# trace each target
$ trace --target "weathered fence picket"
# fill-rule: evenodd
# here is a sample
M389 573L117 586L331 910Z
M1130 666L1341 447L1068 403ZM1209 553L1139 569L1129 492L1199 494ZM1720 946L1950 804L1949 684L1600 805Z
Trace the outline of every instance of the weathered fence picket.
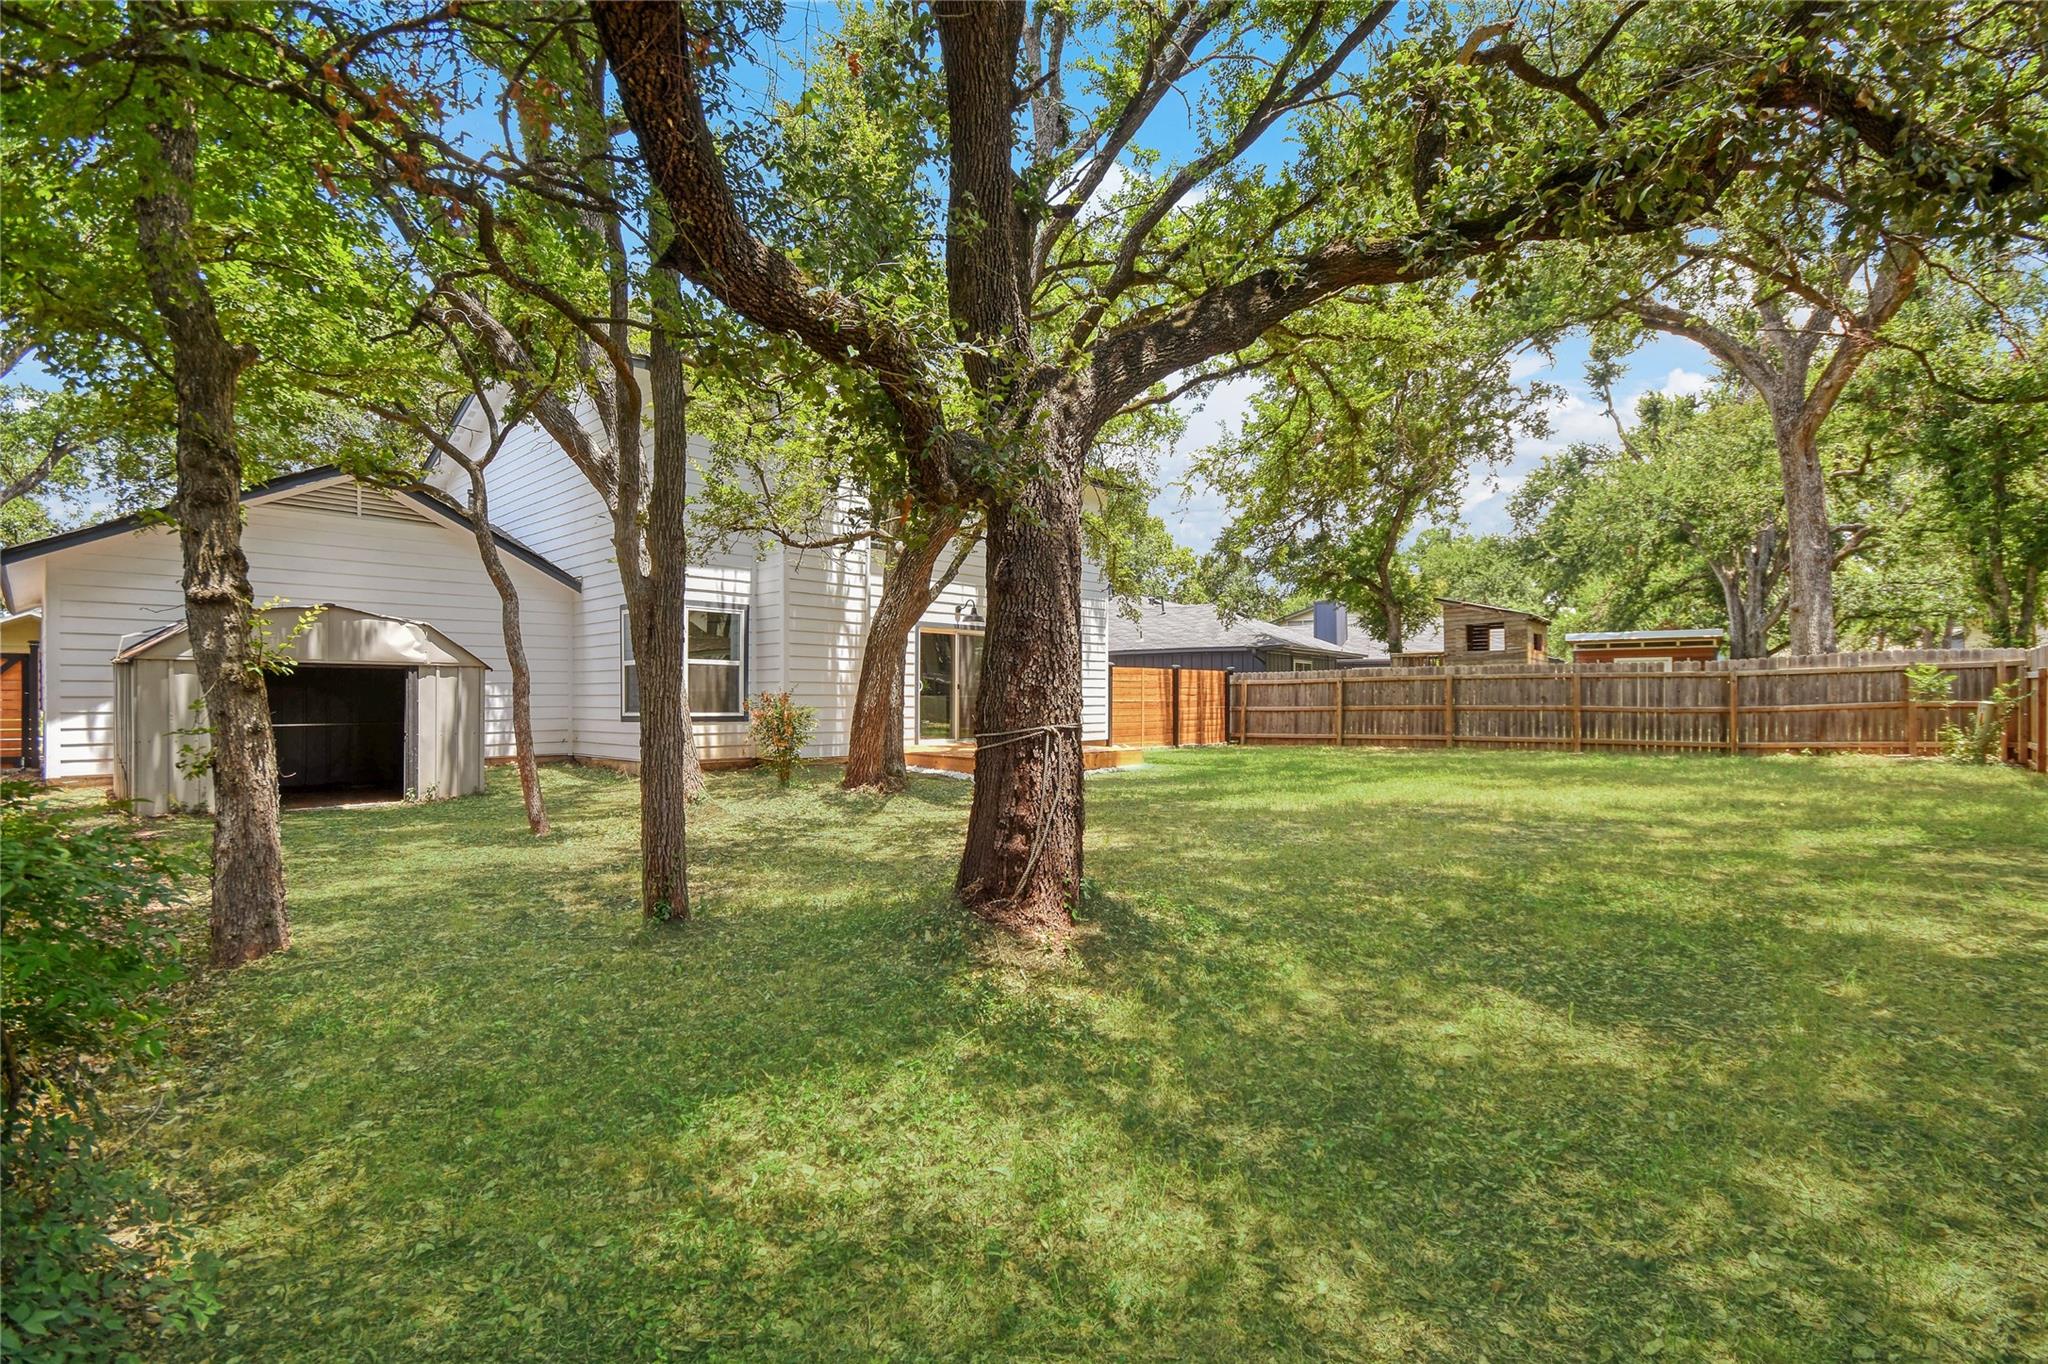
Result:
M2006 725L2005 757L2048 772L2048 646L2033 650L1933 650L1697 662L1558 663L1244 674L1229 679L1236 741L1247 743L1529 748L1568 751L1758 754L1798 751L1926 752L1941 723L1969 715L2001 682L2022 679L2030 694ZM1907 685L1906 668L1919 663L1937 664L1955 680L1951 700L1916 703Z

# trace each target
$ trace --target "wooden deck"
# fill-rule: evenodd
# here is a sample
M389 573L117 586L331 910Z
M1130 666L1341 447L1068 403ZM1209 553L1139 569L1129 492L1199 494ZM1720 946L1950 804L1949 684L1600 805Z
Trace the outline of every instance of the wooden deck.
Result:
M911 744L905 750L906 765L912 769L969 774L973 773L976 747L971 741ZM1083 746L1084 772L1139 765L1143 760L1142 750L1135 746L1086 741Z

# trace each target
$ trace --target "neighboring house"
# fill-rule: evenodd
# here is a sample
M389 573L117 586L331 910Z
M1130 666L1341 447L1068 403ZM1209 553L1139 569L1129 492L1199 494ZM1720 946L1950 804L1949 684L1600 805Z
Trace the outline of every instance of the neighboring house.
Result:
M1447 663L1483 663L1523 660L1544 660L1548 619L1507 607L1449 598L1436 598L1442 610L1438 620L1412 622L1404 632L1401 649L1393 651L1338 602L1318 602L1280 619L1279 625L1310 630L1320 638L1364 653L1367 666L1437 666Z
M1355 650L1318 638L1313 631L1244 617L1226 626L1212 605L1172 603L1146 598L1138 603L1135 621L1118 609L1109 620L1109 659L1115 666L1225 669L1237 672L1313 670L1362 666L1367 660Z
M1659 630L1571 633L1563 637L1571 647L1573 660L1586 663L1646 660L1683 661L1708 661L1720 656L1726 633L1723 629Z
M272 708L295 764L284 784L455 796L481 788L483 762L511 757L510 678L503 649L499 600L483 570L466 514L466 474L441 461L424 491L376 491L328 468L289 475L244 492L244 547L258 604L278 599L271 629L281 637L301 609L326 603L338 609L302 643L319 654L277 685ZM195 691L182 630L181 555L174 531L132 516L0 551L0 581L10 613L41 608L43 777L62 783L108 782L152 813L205 800L206 790L175 773L182 713ZM520 593L536 748L542 756L636 763L639 694L605 504L547 436L529 424L514 434L488 469L494 534ZM687 576L692 731L708 764L751 761L743 700L752 693L786 690L819 714L811 757L844 755L863 638L880 591L882 560L868 545L805 552L744 544L692 565ZM907 739L965 738L985 607L982 553L977 550L914 630L905 653ZM1084 563L1081 606L1084 741L1108 739L1107 589L1094 565ZM482 445L481 416L458 428L456 440Z
M1335 601L1318 602L1277 619L1278 625L1308 630L1320 639L1363 654L1366 666L1389 666L1394 652L1359 617ZM1440 654L1442 646L1439 621L1416 622L1404 634L1402 654Z

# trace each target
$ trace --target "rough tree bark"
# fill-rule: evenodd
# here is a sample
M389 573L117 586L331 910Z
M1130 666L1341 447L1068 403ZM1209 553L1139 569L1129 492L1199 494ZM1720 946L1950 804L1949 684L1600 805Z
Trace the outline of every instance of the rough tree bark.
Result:
M211 733L211 775L215 805L209 929L212 965L232 967L287 948L290 940L279 829L278 775L265 678L252 636L253 596L241 543L240 496L242 470L233 426L237 375L255 356L231 344L223 333L194 247L191 201L199 141L190 104L162 97L151 129L160 157L135 205L140 254L150 294L169 339L177 403L175 516L181 542L186 621Z
M842 784L847 790L872 788L887 792L901 791L907 780L904 733L905 659L910 637L923 613L953 579L979 536L961 534L958 515L942 514L922 537L905 533L885 568L881 593L863 645L850 730L848 756ZM957 546L943 570L938 565L949 543Z
M968 836L956 880L956 895L982 918L1020 934L1058 938L1069 932L1083 877L1083 834L1079 596L1081 561L1081 452L1055 448L1059 472L1033 480L1014 500L1000 503L990 512L987 535L989 615L975 721L978 747Z
M615 540L628 583L628 607L641 690L642 904L647 917L675 920L688 917L686 806L702 791L703 777L692 739L687 690L686 517L688 449L688 394L668 296L678 293L674 272L656 269L655 322L651 330L649 371L654 432L650 478L645 493L645 563L639 562L644 538L637 526L619 524ZM621 479L622 498L639 479ZM629 572L625 554L635 556Z

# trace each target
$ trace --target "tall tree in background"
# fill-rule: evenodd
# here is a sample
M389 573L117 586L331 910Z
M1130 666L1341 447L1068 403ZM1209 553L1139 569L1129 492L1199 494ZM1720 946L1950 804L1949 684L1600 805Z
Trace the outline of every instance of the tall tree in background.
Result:
M612 154L605 59L572 11L482 6L431 14L398 32L353 30L348 15L324 15L330 48L280 48L278 82L341 129L382 188L381 202L429 286L443 321L466 334L501 383L592 487L608 513L640 688L641 905L650 920L687 918L686 812L703 785L687 707L687 498L689 391L693 321L673 272L641 263L650 243L657 254L669 229L638 178ZM421 82L417 72L435 69L428 47L446 38L493 81L457 100ZM465 145L456 125L475 108L493 112L502 135L484 150Z
M1927 538L1945 540L1968 565L1968 578L1990 640L1999 646L2032 647L2038 640L2048 579L2048 357L2048 292L2037 270L1994 261L1973 269L1944 270L1899 321L1893 343L1850 393L1860 438L1921 470L1930 481Z
M515 762L530 832L541 838L552 832L542 791L532 718L532 673L525 645L519 592L498 545L489 512L489 471L525 414L517 404L516 389L489 381L478 357L468 353L464 337L444 324L428 335L443 342L415 382L426 400L373 394L342 386L331 390L340 399L360 401L368 413L410 431L438 455L462 471L466 481L466 508L481 565L499 598L501 638L510 675ZM433 360L458 367L469 381L459 400L445 386L434 402ZM456 418L473 409L483 429L482 449L467 448ZM389 364L388 347L379 347L378 363Z
M1825 655L1837 647L1832 574L1843 532L1830 518L1820 434L1858 368L1878 346L1884 329L1911 293L1924 262L1920 241L1902 234L1859 240L1841 230L1831 204L1856 191L1842 186L1783 210L1780 190L1769 193L1775 211L1727 213L1712 242L1689 240L1674 248L1675 263L1658 262L1654 276L1620 303L1621 310L1650 328L1693 341L1708 350L1760 399L1770 418L1786 508L1787 618L1794 653Z
M1401 551L1421 521L1454 521L1467 479L1505 464L1519 439L1548 434L1547 406L1558 394L1550 385L1515 383L1510 358L1524 340L1511 317L1425 287L1391 291L1368 307L1340 303L1321 310L1311 340L1288 342L1267 369L1270 378L1237 436L1205 453L1197 470L1235 510L1222 538L1266 572L1317 597L1339 600L1363 618L1392 652L1401 651L1411 616L1432 610L1433 600Z
M1401 62L1384 62L1392 0L1361 12L1261 4L1070 10L991 2L936 10L947 158L943 257L951 338L906 329L874 300L814 276L756 231L713 130L705 83L714 45L688 9L601 1L592 7L641 153L679 223L665 260L747 319L873 377L891 406L919 494L940 505L987 505L991 611L976 727L982 737L968 836L955 887L983 917L1020 931L1064 934L1081 881L1079 576L1082 472L1096 432L1153 386L1224 363L1294 315L1348 289L1431 278L1532 241L1663 230L1694 221L1743 177L1859 147L1890 176L1871 187L1874 205L1939 190L1958 207L2028 189L2038 168L2012 169L1998 76L1970 85L1938 62L1903 58L1893 46L1839 42L1845 11L1544 6L1522 31L1412 14ZM1198 110L1195 153L1154 177L1124 158L1161 104ZM1960 5L1912 20L1932 52L1953 51L1951 27L1980 18ZM1975 24L1972 44L2026 41L2016 20ZM1284 165L1252 165L1279 128L1301 152ZM1108 214L1086 214L1115 169L1125 181Z
M1767 656L1787 610L1785 507L1768 417L1756 401L1707 402L1652 394L1639 403L1633 427L1618 424L1615 445L1578 443L1546 459L1519 487L1510 507L1527 552L1543 568L1559 601L1571 601L1592 629L1687 628L1721 617L1733 658Z

